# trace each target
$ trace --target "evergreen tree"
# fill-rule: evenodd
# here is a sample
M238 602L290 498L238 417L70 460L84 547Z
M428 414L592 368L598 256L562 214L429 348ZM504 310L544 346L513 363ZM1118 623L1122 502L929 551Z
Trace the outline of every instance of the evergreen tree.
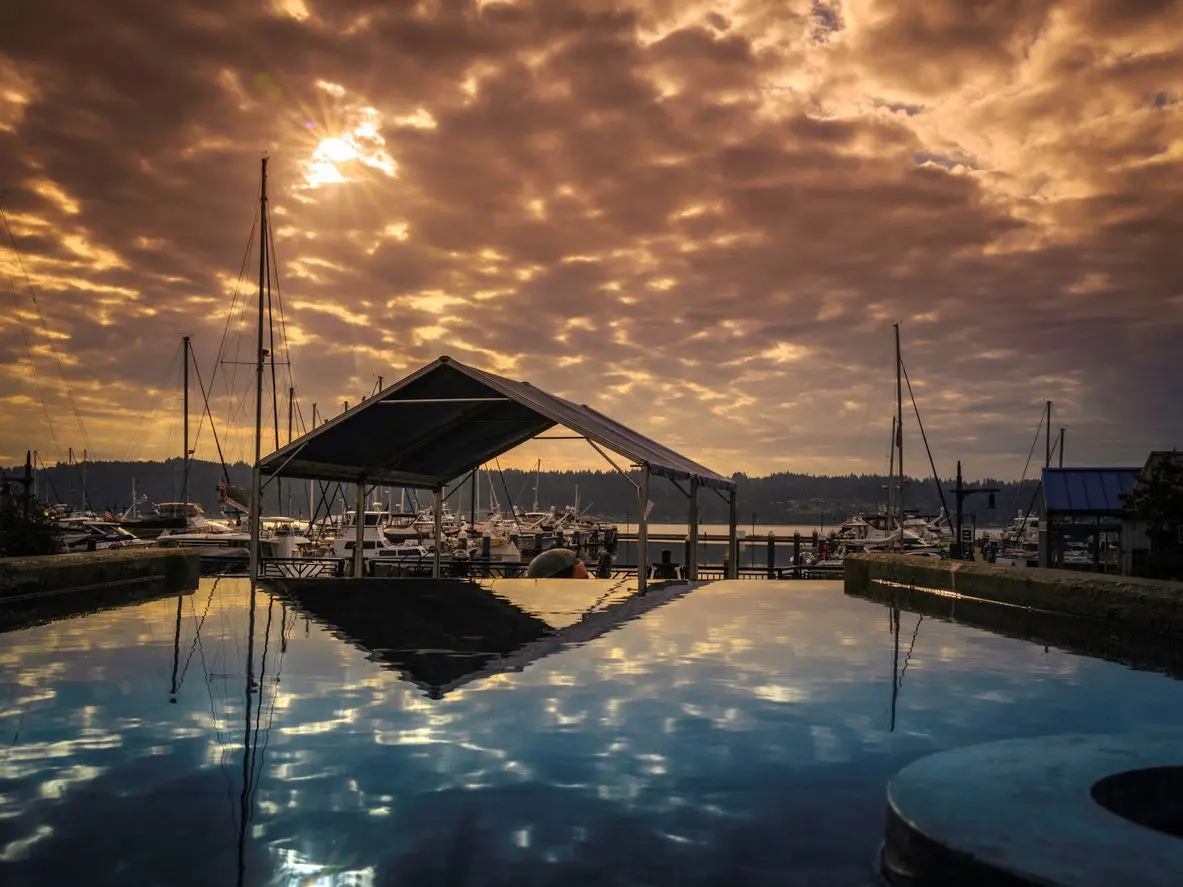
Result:
M45 507L32 496L23 493L4 495L0 501L0 557L16 557L55 554L60 550L60 538L56 530L55 521L47 515Z
M1150 540L1152 553L1160 554L1177 549L1180 544L1180 529L1183 525L1183 461L1176 452L1172 452L1151 463L1148 468L1139 473L1137 485L1129 492L1121 495L1123 503L1132 513L1147 523L1147 534Z

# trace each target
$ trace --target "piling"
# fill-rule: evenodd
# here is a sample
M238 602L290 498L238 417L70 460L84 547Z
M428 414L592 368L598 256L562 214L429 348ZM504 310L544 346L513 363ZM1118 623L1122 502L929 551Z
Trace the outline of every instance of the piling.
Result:
M795 532L793 540L793 576L796 580L801 578L801 536L799 532Z
M775 535L769 531L767 538L766 558L767 570L766 574L768 579L776 579L776 574Z

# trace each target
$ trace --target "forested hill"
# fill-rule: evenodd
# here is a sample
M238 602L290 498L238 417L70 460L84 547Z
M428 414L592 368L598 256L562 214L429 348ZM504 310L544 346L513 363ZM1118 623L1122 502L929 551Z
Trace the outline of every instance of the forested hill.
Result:
M739 488L739 523L763 523L833 523L859 511L873 511L886 502L887 477L870 475L825 476L779 473L764 477L734 476ZM83 466L61 464L39 471L38 496L49 503L81 504L84 496L92 509L121 511L130 504L133 478L138 492L152 502L180 500L183 474L180 458L161 462L91 462ZM577 486L580 506L596 514L624 521L626 516L636 521L636 491L624 478L612 471L543 472L538 479L538 507L574 505ZM967 499L967 516L976 508L978 523L1008 522L1018 507L1027 510L1034 501L1038 482L1031 480L1021 483L982 478L972 484L1001 487L995 512L987 512L985 496ZM490 487L502 506L508 499L529 510L534 503L535 473L507 470L481 473L481 508L490 501ZM668 480L653 477L649 494L655 505L651 519L656 522L685 522L687 497ZM217 463L193 461L190 478L191 499L215 510L222 471ZM905 507L935 514L941 506L933 481L909 479L905 488ZM294 515L309 515L309 483L285 480L282 484L282 509ZM704 522L726 522L728 504L711 490L703 489L699 497ZM471 485L466 482L449 499L453 510L470 510ZM272 482L265 491L266 513L280 511L280 483ZM229 467L230 483L249 486L250 467L240 462ZM338 511L342 502L353 502L354 490L328 485ZM20 477L24 466L5 469L6 478ZM425 506L430 500L430 493L418 492L418 500ZM395 489L388 498L397 507L400 493ZM952 511L952 496L945 496Z

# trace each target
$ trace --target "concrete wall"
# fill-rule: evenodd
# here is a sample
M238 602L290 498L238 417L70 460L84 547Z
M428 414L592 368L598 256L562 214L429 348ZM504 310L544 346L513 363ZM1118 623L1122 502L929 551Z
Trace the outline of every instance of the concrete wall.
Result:
M0 600L36 592L73 590L103 585L141 581L150 579L163 581L172 591L196 588L200 577L200 551L192 549L148 549L122 549L20 558L0 558Z
M905 555L879 554L857 554L845 558L845 588L848 593L858 594L866 591L872 583L895 584L939 591L952 591L968 597L1096 619L1149 630L1183 632L1183 584L1143 579L1056 570L1006 567L980 563L938 560Z

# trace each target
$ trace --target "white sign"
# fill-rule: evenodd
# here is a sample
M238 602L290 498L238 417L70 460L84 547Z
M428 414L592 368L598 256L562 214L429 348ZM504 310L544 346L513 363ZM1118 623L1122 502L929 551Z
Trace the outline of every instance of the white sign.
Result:
M645 507L643 516L645 520L649 519L651 512L655 504L653 500L648 500Z

